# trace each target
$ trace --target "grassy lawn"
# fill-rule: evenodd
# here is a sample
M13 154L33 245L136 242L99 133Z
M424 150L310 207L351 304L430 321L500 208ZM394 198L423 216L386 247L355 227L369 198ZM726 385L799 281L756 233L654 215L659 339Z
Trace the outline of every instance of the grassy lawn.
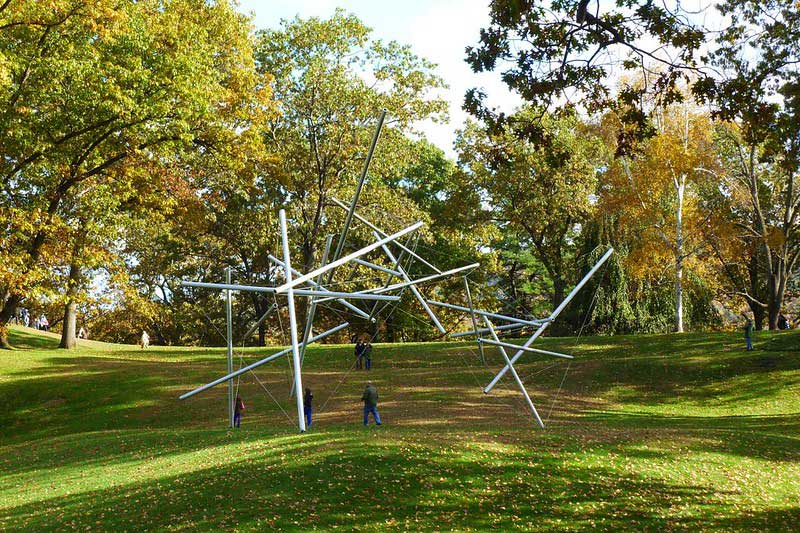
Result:
M544 347L578 355L573 362L525 356L518 368L548 429L538 430L509 375L490 396L480 390L500 367L500 356L490 349L484 366L473 343L376 345L372 372L350 371L352 346L322 346L308 349L303 382L315 392L315 424L307 434L297 435L294 401L288 399L290 368L285 358L266 365L241 380L240 389L247 406L240 431L226 429L225 387L219 387L182 402L177 395L225 374L225 350L154 347L146 351L134 347L82 341L75 352L58 351L58 338L21 328L11 330L17 350L0 353L0 530L101 529L371 530L600 529L652 530L675 529L796 530L800 521L800 332L756 333L756 351L744 352L741 334L725 333L543 340ZM362 426L359 397L368 376L378 385L383 426ZM246 349L241 356L246 364L273 350Z

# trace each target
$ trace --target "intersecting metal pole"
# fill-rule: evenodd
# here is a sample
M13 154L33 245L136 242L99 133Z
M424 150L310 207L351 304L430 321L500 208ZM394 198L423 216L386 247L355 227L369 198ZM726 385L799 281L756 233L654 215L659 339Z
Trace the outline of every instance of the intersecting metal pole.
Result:
M487 344L497 346L534 353L549 355L561 358L574 359L574 356L546 350L522 346L510 343L498 341L499 340L483 339L478 338L477 342L481 344Z
M383 238L346 256L331 262L326 265L275 288L275 293L280 293L285 292L288 288L300 285L322 273L327 272L343 264L350 262L354 258L362 256L403 236L418 229L425 224L422 222L418 222L393 234Z
M420 303L425 311L434 323L439 331L443 334L446 334L446 331L436 316L430 308L422 295L415 285L413 284L408 285L414 295ZM398 261L387 246L383 244L382 248L392 262L395 264L398 271L406 282L411 282L410 278L403 268L398 263ZM377 232L374 233L377 239L378 235Z
M180 396L179 399L183 400L202 392L254 369L292 351L292 347L289 347L229 374L191 391ZM349 323L346 322L338 326L311 338L308 342L313 343L341 330L349 326Z
M233 370L233 343L232 320L232 294L231 290L226 290L226 329L227 351L227 366L229 375ZM234 385L232 377L228 382L228 397L229 427L234 428ZM226 283L231 284L231 269L229 266L226 270Z
M540 427L544 430L544 425L523 383L508 356L508 355L503 346L498 346L500 351L507 363L508 367L511 371L513 376L516 381ZM493 326L487 317L483 317L492 337L499 343L499 338L494 330Z
M290 325L290 334L292 346L295 390L302 391L302 382L297 330L297 326L292 278L289 243L285 211L280 209L279 214L285 268L284 271L287 282L286 287ZM298 414L298 426L301 433L306 431L303 400L303 395L298 393L296 399Z
M376 301L373 305L369 315L369 319L374 322L375 318L374 317L380 313L390 304L388 303L382 305ZM405 253L405 249L401 248L401 251L397 258L393 263L392 268L396 269L398 265L402 263ZM383 287L387 287L395 276L394 274L389 274ZM417 234L408 238L407 244L411 245L411 240L420 236ZM401 290L401 295L405 291ZM397 277L400 277L399 271Z
M398 247L404 250L412 256L439 274L442 271L407 247L399 243L396 243ZM380 235L385 237L388 234L382 230L365 218L357 213L353 213L355 218ZM346 210L350 209L345 204L335 198L331 197L330 200L336 205Z
M481 310L473 309L474 313L478 315L510 322L521 325L534 326L540 326L548 320L527 320L488 312ZM447 303L430 300L426 302L431 305L444 307L465 312L471 312L470 308Z
M308 340L310 336L313 324L317 303L317 299L312 297L308 303L308 308L304 330L300 350L300 364L302 368ZM326 239L326 243L323 254L321 265L326 264L332 243L332 235L328 235ZM295 394L295 389L293 383L290 393L290 397ZM319 276L313 286L319 287Z
M344 248L345 242L366 177L367 173L382 127L386 114L385 108L381 113L378 122L360 177L350 205L348 209L348 213L338 242L332 260L335 261L339 259ZM326 284L330 284L333 274L333 270L328 272Z
M543 332L550 323L554 320L595 273L606 260L610 257L614 250L610 248L577 285L573 289L569 294L553 312L548 319L523 346L523 348L528 348ZM488 393L503 376L510 366L506 365L484 389L484 393ZM511 359L512 364L525 352L521 348Z
M324 289L315 290L305 289L294 289L293 293L297 296L308 296L340 298L348 298L366 300L398 301L400 297L389 295L362 293L350 293L334 291L328 291ZM182 281L181 286L213 289L252 292L277 293L277 287L268 287L218 283L213 283Z
M456 338L469 336L473 336L489 332L488 328L481 328L481 329L469 331L454 333L449 336L452 338ZM494 327L495 331L506 331L516 329L524 328L526 326L522 324L506 324L508 325L496 326Z
M369 315L359 308L348 302L342 298L336 298L335 301L344 306L363 318L370 319ZM284 268L283 261L268 253L268 259L282 268ZM325 290L323 286L310 279L309 284L313 287L317 288L320 290ZM292 271L294 275L301 275L300 272L293 268Z
M470 310L470 314L474 330L479 340L481 339L481 334L477 324L476 315L475 313L467 276L465 275L463 278L465 286L466 294ZM479 342L479 346L481 357L482 363L485 364L485 356L483 344Z

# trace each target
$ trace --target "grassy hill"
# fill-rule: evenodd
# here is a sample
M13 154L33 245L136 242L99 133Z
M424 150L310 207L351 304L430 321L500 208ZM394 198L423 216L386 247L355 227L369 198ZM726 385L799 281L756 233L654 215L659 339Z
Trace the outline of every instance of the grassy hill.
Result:
M58 338L18 327L10 333L18 350L0 353L0 530L102 529L283 529L560 529L795 529L800 521L800 332L757 333L755 352L744 352L741 335L725 333L544 340L545 347L578 355L574 362L524 356L519 369L548 428L541 431L534 423L510 377L489 396L480 389L500 367L500 357L489 349L486 367L473 344L376 345L372 372L351 371L352 346L322 346L309 349L303 378L315 393L315 424L307 434L297 435L294 403L287 398L290 373L284 358L255 371L264 387L248 374L239 385L247 406L241 430L227 430L224 386L180 403L178 395L225 373L225 350L123 346L84 341L73 352L57 351ZM383 426L362 427L359 398L367 377L378 385ZM248 349L236 356L249 363L273 350Z

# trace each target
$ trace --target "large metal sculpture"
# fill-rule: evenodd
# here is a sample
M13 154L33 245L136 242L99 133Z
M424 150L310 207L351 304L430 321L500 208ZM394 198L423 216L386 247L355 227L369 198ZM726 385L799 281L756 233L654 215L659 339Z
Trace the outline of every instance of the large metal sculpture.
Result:
M436 328L444 335L446 331L431 307L440 306L470 314L473 330L451 335L455 337L475 336L482 354L486 345L498 348L507 364L483 390L488 394L505 373L510 370L539 425L545 426L513 365L525 352L564 358L573 356L530 347L535 342L614 251L609 249L556 309L548 317L541 319L526 319L475 309L465 273L479 267L477 263L443 271L421 256L409 246L401 243L400 238L411 234L424 225L420 221L390 235L355 211L385 116L385 110L381 115L353 197L349 206L334 198L333 204L348 212L333 254L329 257L332 239L328 238L319 268L303 274L292 267L285 210L279 212L283 260L270 255L268 259L283 270L285 282L277 286L256 286L232 284L228 270L225 284L183 281L183 286L222 290L226 291L228 358L228 374L180 396L183 400L223 383L228 382L229 423L233 424L234 378L285 355L291 354L294 379L292 391L302 391L302 362L306 347L350 326L347 321L316 336L311 335L317 304L331 301L366 320L374 321L377 314L384 309L377 306L382 302L387 306L399 301L401 292L408 287ZM291 346L238 370L233 370L231 291L254 291L285 297L288 311ZM327 290L336 269L347 264L357 264L388 274L384 286L352 292ZM456 275L463 274L468 307L425 299L419 285ZM363 223L374 234L374 242L352 253L342 256L353 219ZM522 346L501 341L497 333L524 327L538 328ZM405 257L430 269L433 273L413 280L401 263ZM298 336L298 324L295 302L298 297L308 299L307 313L302 336ZM392 266L385 267L361 258L380 249ZM306 431L302 394L294 394L297 406L299 432ZM367 313L348 300L364 300L376 302L371 311ZM277 307L277 302L249 329L251 334ZM517 351L513 357L509 357L506 347ZM496 327L489 319L507 323ZM486 327L480 329L478 317L482 318ZM403 280L392 284L393 277ZM400 250L396 255L392 250L392 246Z

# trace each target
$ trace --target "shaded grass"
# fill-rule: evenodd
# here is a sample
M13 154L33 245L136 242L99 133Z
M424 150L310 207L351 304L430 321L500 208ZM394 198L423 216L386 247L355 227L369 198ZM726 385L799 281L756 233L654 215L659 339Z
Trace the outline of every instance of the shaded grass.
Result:
M86 345L71 353L54 350L50 339L12 329L12 341L27 348L0 356L0 529L189 529L296 530L319 529L651 529L793 529L800 516L800 361L798 332L760 334L756 352L741 351L741 339L731 334L702 334L544 340L543 347L578 355L573 363L523 358L518 368L549 427L536 430L510 379L486 396L479 390L502 365L492 351L484 367L473 344L376 345L373 372L351 372L352 346L321 346L308 350L304 380L315 392L316 424L306 435L296 435L296 423L283 415L295 407L288 397L289 369L285 359L256 372L281 405L274 403L250 375L239 384L247 405L242 431L225 430L224 387L179 403L177 395L225 373L224 349L149 349L114 345ZM367 376L379 386L383 427L360 425L359 398ZM271 352L247 349L242 356L246 363Z

